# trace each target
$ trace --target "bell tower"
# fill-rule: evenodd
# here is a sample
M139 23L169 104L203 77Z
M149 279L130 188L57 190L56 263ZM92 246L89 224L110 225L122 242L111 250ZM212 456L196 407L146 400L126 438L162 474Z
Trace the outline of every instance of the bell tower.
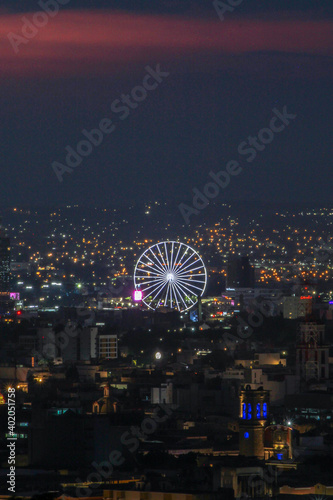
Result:
M246 386L246 388L240 391L240 411L239 434L239 454L242 456L251 457L264 458L264 430L267 423L269 412L269 391L263 390L263 387L253 390L250 386Z
M296 347L296 374L302 378L300 379L306 382L313 380L329 379L329 345L325 345L325 326L312 321L306 321L300 324L297 346Z

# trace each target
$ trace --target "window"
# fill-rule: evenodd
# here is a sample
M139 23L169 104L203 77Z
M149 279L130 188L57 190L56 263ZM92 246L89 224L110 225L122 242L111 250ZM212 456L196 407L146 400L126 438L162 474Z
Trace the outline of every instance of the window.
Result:
M242 418L245 419L246 419L246 405L244 402L242 405Z
M267 403L263 403L263 418L267 418Z
M247 419L250 420L251 420L252 416L252 407L250 403L248 403L247 415Z
M257 419L260 419L261 415L261 410L260 403L258 403L256 407L256 415Z
M244 434L244 438L247 439L249 439L249 432L245 432Z
M283 458L283 454L279 453L277 455L277 459L280 460L284 459Z
M67 409L58 409L57 411L57 415L61 415L66 413L67 411Z

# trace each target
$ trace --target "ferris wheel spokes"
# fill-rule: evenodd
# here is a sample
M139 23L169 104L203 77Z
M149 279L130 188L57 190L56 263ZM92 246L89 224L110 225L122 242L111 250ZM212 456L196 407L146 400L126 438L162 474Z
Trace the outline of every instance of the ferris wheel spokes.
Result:
M193 306L204 292L207 280L207 273L205 267L201 258L196 251L184 243L173 241L164 241L156 244L148 248L141 256L136 265L134 276L135 287L143 292L143 303L151 309L155 309L161 305L170 309L176 309L180 311L185 311Z
M156 257L151 250L151 248L148 250L150 250L153 256L157 262L159 264L154 263L146 254L146 258L151 262L154 267L155 264L157 268L161 271L163 271L163 267L160 266L160 262Z
M197 264L197 261L193 261L195 262L189 264L189 265L182 269L178 269L178 274L182 274L183 273L187 270L189 269L191 272L198 269L202 268L202 266L200 266L197 268L188 269L191 267L191 266Z
M186 298L194 305L195 303L191 298L191 296L187 294L186 293L183 288L181 284L179 283L178 283L175 285L178 291L179 291L179 290L183 292ZM190 292L191 294L193 293L191 292Z

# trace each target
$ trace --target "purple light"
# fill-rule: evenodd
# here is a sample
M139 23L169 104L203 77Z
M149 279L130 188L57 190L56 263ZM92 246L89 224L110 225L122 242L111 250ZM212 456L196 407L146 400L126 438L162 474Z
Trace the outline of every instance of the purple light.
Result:
M20 294L16 292L10 292L10 299L16 300L20 300Z
M143 297L142 291L138 290L137 289L134 293L134 300L137 301L141 301L142 299L142 295Z
M332 305L333 305L333 301L329 301L329 304Z

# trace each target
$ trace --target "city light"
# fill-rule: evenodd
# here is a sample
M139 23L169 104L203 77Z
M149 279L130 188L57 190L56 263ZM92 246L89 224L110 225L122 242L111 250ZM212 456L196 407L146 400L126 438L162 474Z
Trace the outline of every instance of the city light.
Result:
M0 239L0 432L2 476L0 498L151 500L244 500L325 499L332 495L333 436L332 409L333 296L332 111L333 1L164 0L160 2L63 0L2 1L0 7L2 124Z
M143 296L143 295L142 291L138 290L135 290L134 293L134 300L137 301L141 301Z

